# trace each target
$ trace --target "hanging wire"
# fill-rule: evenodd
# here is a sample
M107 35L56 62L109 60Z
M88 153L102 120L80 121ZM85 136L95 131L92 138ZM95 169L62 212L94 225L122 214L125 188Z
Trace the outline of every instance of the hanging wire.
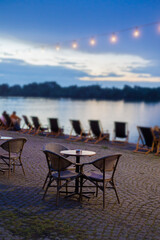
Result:
M152 22L135 26L126 28L112 32L107 32L98 34L94 34L94 37L87 36L79 38L78 38L75 40L69 40L61 42L54 44L53 43L54 48L58 51L63 47L61 46L69 45L74 49L78 48L78 42L85 40L89 41L90 45L93 46L96 44L96 40L99 36L100 37L110 36L110 39L109 39L111 43L116 43L118 39L118 34L129 31L132 31L133 36L136 38L138 38L140 34L140 30L139 29L147 27L154 25L158 25L157 30L159 33L160 31L160 21L154 21L156 22ZM43 52L46 48L51 48L51 45L47 44L49 45L46 44L44 48L44 44L39 46Z

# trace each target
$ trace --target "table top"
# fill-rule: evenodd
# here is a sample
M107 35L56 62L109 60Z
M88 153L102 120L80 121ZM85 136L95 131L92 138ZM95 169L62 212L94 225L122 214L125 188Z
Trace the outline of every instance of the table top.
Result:
M78 153L77 150L64 150L59 153L70 156L91 156L96 155L96 152L92 151L84 150L80 150Z

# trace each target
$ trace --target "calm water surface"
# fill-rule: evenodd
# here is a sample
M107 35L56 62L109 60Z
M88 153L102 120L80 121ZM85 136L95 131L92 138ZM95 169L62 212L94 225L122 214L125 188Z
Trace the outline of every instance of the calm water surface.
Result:
M0 108L2 113L5 109L10 115L14 109L20 117L24 114L30 118L30 116L38 116L42 124L47 126L49 117L58 118L60 126L64 128L65 133L68 134L71 129L71 125L69 119L80 119L85 130L89 130L88 120L90 119L101 120L102 125L104 131L108 130L112 139L113 131L113 125L114 121L124 121L128 122L129 130L130 134L129 139L130 142L137 142L138 134L136 127L138 125L145 126L149 126L160 125L160 103L126 103L122 101L101 101L91 100L85 101L75 100L77 101L62 99L58 100L39 98L32 98L12 97L7 98L0 98ZM22 123L23 126L23 120Z

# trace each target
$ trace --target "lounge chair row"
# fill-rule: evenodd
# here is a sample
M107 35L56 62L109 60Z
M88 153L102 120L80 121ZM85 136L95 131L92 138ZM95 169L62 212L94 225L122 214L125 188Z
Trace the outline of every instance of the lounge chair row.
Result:
M97 143L105 139L105 140L109 141L109 132L104 132L103 129L101 122L98 120L89 120L89 126L90 128L88 132L85 131L80 121L78 120L70 120L71 124L71 131L68 140L72 140L77 141L82 139L86 142L90 141L91 140L96 140L95 143ZM63 135L64 129L60 128L59 126L58 119L56 118L49 118L49 128L47 127L43 127L40 122L38 118L38 117L33 116L31 117L33 124L30 123L27 117L28 116L23 115L23 118L25 123L27 127L26 132L31 133L38 134L42 132L46 132L46 136L53 135L56 137L60 135ZM127 130L128 124L125 122L115 122L114 125L114 137L113 141L119 141L128 142L129 133L128 128Z
M102 126L101 122L98 120L89 120L89 124L90 128L88 132L85 131L80 121L78 120L70 120L71 124L71 131L68 140L78 141L83 139L86 143L87 142L91 140L95 140L94 143L97 143L104 139L108 141L109 141L109 132L104 132ZM156 130L154 128L150 127L145 127L137 126L138 133L139 135L135 151L133 152L142 152L147 154L151 152L155 152L156 150L156 155L159 155L160 151L160 129ZM41 132L48 131L46 136L52 135L56 136L63 135L63 129L59 127L58 119L56 118L49 118L50 131L48 128L46 128L42 127L39 121L38 117L31 117L33 123L33 127L26 116L23 116L25 122L28 127L28 130L25 130L30 132L34 131L34 134L37 134ZM114 142L123 143L127 143L129 138L128 123L124 122L114 122L114 127L113 144Z

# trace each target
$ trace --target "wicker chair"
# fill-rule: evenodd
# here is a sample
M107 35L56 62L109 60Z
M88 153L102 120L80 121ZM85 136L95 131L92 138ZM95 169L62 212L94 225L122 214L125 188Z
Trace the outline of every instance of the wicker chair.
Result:
M110 188L114 189L117 199L118 203L120 203L120 202L116 188L114 181L114 176L117 166L119 159L121 156L121 154L117 154L113 155L105 156L94 161L89 163L86 163L82 164L81 169L81 175L82 173L80 184L80 202L82 199L82 192L83 184L84 180L88 180L93 183L96 187L96 197L98 194L98 189L102 190L103 192L103 208L105 208L105 189L107 188ZM85 171L84 167L89 165L92 166L97 170ZM108 183L111 185L108 187L107 186Z
M0 159L3 161L0 164L3 167L1 168L0 169L3 172L8 171L8 178L10 175L11 171L15 172L15 166L21 166L24 174L25 176L25 173L22 162L21 157L24 145L26 143L27 139L25 138L16 138L18 139L13 139L6 141L0 145L1 148L7 152L8 153L0 155Z
M56 205L58 205L58 202L61 188L66 187L68 183L80 177L80 173L78 173L71 171L67 169L70 166L74 164L67 159L53 152L51 152L46 150L44 151L43 151L46 157L47 162L48 166L49 174L48 179L49 177L49 181L47 185L46 189L44 193L43 198L44 199L48 190L49 187L55 187L57 188L56 201ZM56 184L57 185L52 185L52 184L55 180ZM65 183L62 183L63 182Z
M52 142L51 143L47 143L43 148L44 152L46 150L52 152L53 152L62 156L60 153L60 152L64 150L68 150L68 148L62 145ZM49 179L49 171L48 173L45 180L42 188L44 189L48 179ZM75 170L75 167L73 166L68 168L70 170ZM63 157L67 158L68 156L63 155Z

